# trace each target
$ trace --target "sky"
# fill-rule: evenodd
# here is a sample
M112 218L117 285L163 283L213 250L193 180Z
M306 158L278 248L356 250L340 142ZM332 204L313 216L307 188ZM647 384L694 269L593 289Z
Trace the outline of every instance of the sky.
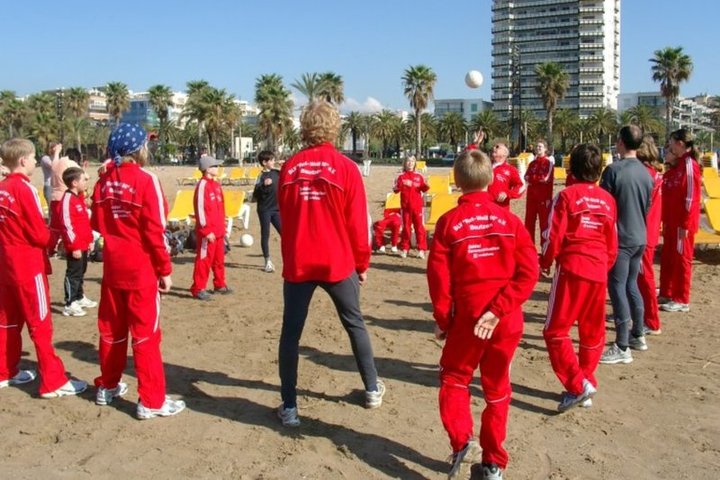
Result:
M13 90L19 95L57 88L101 86L111 81L124 81L132 91L145 91L154 84L165 84L176 90L184 90L187 81L203 79L243 100L253 101L255 78L265 73L280 73L287 86L307 72L332 71L344 77L346 102L342 110L378 111L383 108L410 110L400 83L404 70L413 65L426 64L438 74L434 98L491 98L491 0L212 0L99 2L88 0L34 0L22 2L3 2L0 90ZM669 46L682 46L695 62L691 81L681 86L681 95L720 94L720 65L715 48L720 2L711 0L621 0L621 92L655 91L660 87L651 80L650 60L654 51ZM480 70L486 79L479 89L469 89L463 79L468 70ZM291 88L298 104L305 100Z

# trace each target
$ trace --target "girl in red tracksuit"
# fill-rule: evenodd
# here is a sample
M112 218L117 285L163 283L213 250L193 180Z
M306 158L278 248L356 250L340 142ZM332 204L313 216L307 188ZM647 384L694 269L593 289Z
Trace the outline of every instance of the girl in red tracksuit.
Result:
M403 226L400 243L401 255L406 258L409 248L412 228L414 227L417 244L419 258L424 258L427 247L426 231L424 225L423 209L424 203L423 193L429 190L429 186L422 175L415 171L416 160L414 156L410 156L405 159L402 173L397 177L393 191L401 194L401 206Z
M662 208L662 197L661 192L663 177L662 172L663 168L659 160L658 151L651 136L645 136L642 144L635 155L646 167L654 181L654 185L652 193L650 207L646 216L647 236L647 241L638 278L638 287L642 296L644 305L644 324L647 332L653 334L661 334L660 320L659 316L655 277L653 266L655 250L659 240Z
M511 398L510 364L523 332L522 305L530 296L538 278L537 253L526 229L518 217L494 203L486 189L492 178L492 168L488 157L478 150L463 152L455 163L455 181L465 194L459 198L458 206L441 217L437 223L428 263L427 278L436 326L435 333L438 339L446 339L441 358L439 403L442 422L449 436L453 452L452 478L459 473L459 469L474 461L480 449L474 438L469 388L474 372L479 368L486 407L483 412L480 430L480 446L482 450L482 469L497 475L507 465L508 455L503 447Z
M662 197L663 245L661 258L660 281L660 308L665 311L689 312L689 308L692 267L694 252L694 238L699 226L701 187L701 172L697 160L699 153L694 145L693 135L684 128L670 134L669 145L671 156L665 160L671 166L663 176Z
M402 225L401 209L384 209L383 218L373 223L374 237L374 246L376 250L384 254L385 250L385 241L384 234L387 229L390 229L391 233L391 247L393 252L396 252Z
M538 140L536 148L536 157L529 165L524 177L527 185L527 195L525 219L525 226L534 242L535 236L535 224L538 219L541 233L547 229L547 223L549 208L552 201L553 186L554 180L554 166L547 156L547 147L544 140Z
M193 283L190 290L194 297L201 300L210 300L210 293L205 290L211 268L213 273L213 284L215 292L226 294L231 293L226 284L224 263L225 245L224 241L226 224L225 223L224 198L221 185L216 179L220 162L207 155L200 158L200 166L203 176L196 186L194 198L197 243L195 264L193 274Z
M605 336L605 303L608 273L616 260L618 245L616 225L617 212L614 198L594 183L601 177L602 161L600 150L595 145L581 144L574 149L571 155L571 170L578 183L561 191L554 199L549 216L549 227L543 234L543 243L540 266L544 274L548 274L553 261L557 261L548 303L547 316L543 333L553 370L565 388L558 408L561 412L583 404L596 393L597 381L594 374L603 352ZM575 352L569 332L574 323L578 322L579 354Z

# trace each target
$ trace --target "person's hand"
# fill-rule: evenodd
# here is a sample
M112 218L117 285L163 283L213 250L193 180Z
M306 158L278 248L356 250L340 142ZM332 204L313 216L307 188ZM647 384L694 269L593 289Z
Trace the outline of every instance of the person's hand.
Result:
M405 180L404 179L403 184L408 187L412 187L413 183L412 180Z
M55 145L52 150L52 153L54 157L58 157L59 155L62 150L63 145L59 143Z
M98 169L98 175L101 176L105 174L107 170L107 166L104 164L102 164Z
M475 335L481 339L490 339L495 329L499 322L499 318L489 310L481 316L475 326L474 331Z
M434 327L434 334L436 339L439 340L445 340L447 333L439 328L436 323Z
M365 272L358 273L359 284L362 285L367 281L367 271L363 271Z
M540 270L543 277L544 276L546 278L550 278L551 276L551 269L549 268L545 268Z
M206 238L207 238L208 242L213 243L216 239L216 237L214 233L210 233Z
M160 277L159 282L159 292L164 293L168 293L170 290L172 286L172 280L170 275L166 276L164 276Z
M496 199L498 202L502 202L506 200L507 196L508 195L504 192L500 192L496 198Z
M79 250L76 250L72 251L72 257L75 259L80 259L82 256L82 252Z
M272 178L268 177L266 179L265 177L263 184L266 186L268 186L272 184L273 183Z

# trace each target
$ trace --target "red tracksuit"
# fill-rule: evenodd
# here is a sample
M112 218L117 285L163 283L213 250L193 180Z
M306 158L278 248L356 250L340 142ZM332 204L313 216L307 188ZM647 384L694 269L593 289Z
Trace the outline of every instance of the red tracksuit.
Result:
M85 198L83 194L75 194L68 189L63 195L61 202L60 216L62 229L62 237L65 250L69 256L72 251L87 251L93 240L92 230L90 224L90 220L85 202Z
M506 162L493 164L493 181L488 188L488 192L493 200L499 205L507 209L510 209L510 200L520 198L524 193L526 188L521 179L517 169ZM505 200L500 201L496 199L501 192L506 194Z
M540 261L541 268L548 269L556 259L556 268L549 297L546 321L543 333L553 370L567 391L577 395L583 391L583 380L587 379L593 386L598 386L594 373L602 355L605 338L605 302L607 286L607 276L616 259L618 246L616 227L617 212L614 197L593 183L580 182L561 191L553 201L549 218L549 227L543 234L543 246ZM569 332L574 322L578 322L579 344L579 354L575 353Z
M439 328L447 333L441 359L439 403L442 422L449 436L453 452L459 452L473 436L473 421L470 409L470 384L475 370L479 367L486 406L482 415L480 433L483 462L494 463L505 469L509 457L503 446L506 434L509 407L511 399L510 364L523 332L523 317L521 306L530 296L538 278L537 253L529 235L518 217L495 204L487 192L471 192L460 197L458 206L441 217L437 224L429 257L427 275L434 317ZM484 341L475 336L473 330L478 318L487 311L494 313L500 320L491 338Z
M110 389L115 388L120 380L127 360L128 330L133 338L132 346L138 382L138 392L143 405L149 408L161 408L165 399L165 377L160 350L161 332L159 323L160 299L158 288L158 278L170 275L172 268L164 233L166 223L167 203L157 177L135 163L129 162L108 170L98 181L93 192L92 227L104 237L104 251L103 276L98 317L100 340L99 351L101 374L95 381L95 385Z
M400 250L409 250L412 228L414 227L416 238L418 251L422 251L427 250L427 242L423 211L424 204L423 193L429 190L429 186L426 182L422 174L414 171L405 171L397 177L393 191L400 194L401 198L401 210L403 222L403 228L401 233Z
M49 266L46 250L50 235L44 220L38 194L26 175L19 173L11 173L0 184L0 258L2 269L0 276L0 380L7 380L17 374L22 350L22 327L27 324L30 337L35 346L40 377L39 394L48 393L56 390L68 382L63 363L56 354L52 342L53 326L51 314L48 280Z
M222 188L219 182L211 178L204 176L198 183L195 190L194 203L197 245L191 292L193 297L206 288L211 268L213 273L213 285L215 289L226 288L224 259L225 253L224 239L226 226L225 222L224 199ZM215 239L212 243L207 238L210 233L215 234Z
M645 165L654 180L654 187L652 193L650 207L646 216L647 236L647 241L638 278L638 286L644 302L644 325L652 330L661 330L656 289L656 284L653 265L655 250L659 240L662 206L662 189L663 175L652 167Z
M286 281L296 283L312 281L335 283L346 279L354 272L362 273L368 269L371 252L366 198L363 181L356 164L338 152L331 143L322 143L302 150L285 162L280 173L278 193L278 202L283 225L281 244L283 260L283 277Z
M543 157L536 157L529 165L524 177L527 184L527 195L525 219L525 225L530 235L531 239L535 240L535 224L538 217L541 234L547 227L547 223L549 210L552 199L554 179L554 164L545 156Z
M384 209L383 218L373 223L374 237L374 243L375 249L385 245L384 233L386 229L391 229L391 246L397 247L402 224L401 211L400 209Z
M664 174L662 189L663 246L661 256L660 283L660 295L682 304L689 304L694 246L694 238L699 226L701 190L701 175L700 168L696 160L686 153ZM686 234L682 239L680 230L684 230Z

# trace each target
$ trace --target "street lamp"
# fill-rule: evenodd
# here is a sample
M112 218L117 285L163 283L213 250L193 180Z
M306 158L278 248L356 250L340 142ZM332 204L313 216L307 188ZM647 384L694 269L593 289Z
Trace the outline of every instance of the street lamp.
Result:
M522 93L521 86L522 78L521 55L520 49L517 43L513 43L511 51L511 74L512 96L512 121L513 141L517 140L517 144L521 153L525 148L525 137L522 131Z
M56 91L56 113L59 121L60 133L60 143L64 145L64 104L63 97L64 93L62 88Z

